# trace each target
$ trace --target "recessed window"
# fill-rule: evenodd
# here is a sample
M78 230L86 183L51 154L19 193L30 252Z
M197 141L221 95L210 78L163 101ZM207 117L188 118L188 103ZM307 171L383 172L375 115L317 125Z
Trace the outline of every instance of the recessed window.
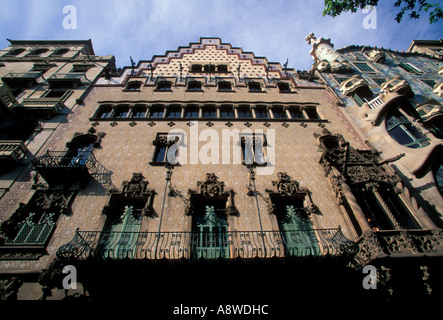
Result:
M248 83L248 87L250 92L260 92L262 91L260 83L255 81L252 81Z
M126 118L128 116L129 112L129 107L125 106L120 106L115 109L114 118Z
M401 62L398 66L404 70L409 73L421 73L421 71L411 64L409 63L405 63Z
M135 106L132 110L132 118L144 118L146 116L146 112L147 110L146 106Z
M227 65L218 65L217 68L217 72L220 73L228 73L228 69Z
M10 56L10 57L14 56L18 56L19 55L25 51L25 49L21 48L15 48L17 49L12 49L3 56Z
M232 106L222 106L220 109L220 114L221 118L229 119L230 118L235 118L235 114Z
M140 88L142 84L142 82L138 81L129 81L126 86L125 89L125 90L130 91L140 91Z
M387 81L385 80L387 79L381 78L376 78L372 79L376 84L380 86Z
M202 65L198 64L193 64L191 67L190 73L191 72L200 72L198 73L202 72Z
M267 119L269 118L269 114L267 109L266 106L258 106L255 108L255 112L256 118L261 119Z
M424 83L431 88L435 88L433 87L438 83L434 80L431 79L427 80L420 80Z
M76 72L80 73L83 72L83 73L88 71L90 69L94 67L94 65L93 64L85 63L80 63L76 64L73 64L73 66L70 72Z
M163 118L164 110L164 108L162 107L156 106L158 107L151 107L150 110L149 118Z
M240 106L238 109L238 118L243 119L248 119L252 118L252 114L251 110L249 106Z
M187 90L192 91L201 91L202 89L202 85L200 81L192 80L194 81L190 81L188 84Z
M356 62L352 63L361 71L364 72L375 72L375 70L369 66L369 64L365 62Z
M28 56L39 56L47 52L49 50L45 48L38 48L40 49L35 49L31 51L31 52L26 55Z
M51 55L52 56L62 56L69 52L70 50L66 48L60 48L62 49L58 49L54 51Z
M204 72L207 73L215 73L216 69L215 70L215 65L209 64L208 65L204 65Z
M171 81L166 80L162 80L157 83L157 85L156 90L161 91L171 91L172 84Z
M279 91L284 93L291 92L290 85L288 83L284 82L278 82L277 85L279 89Z
M290 115L292 119L304 119L304 116L302 111L300 107L298 106L292 106L288 108Z
M314 120L319 120L320 118L317 112L315 107L309 107L305 108L305 111L308 116L309 119Z
M181 116L181 107L173 106L171 106L167 108L167 112L166 117L169 118L180 118Z
M287 117L285 110L280 106L274 106L272 109L272 114L273 112L274 119L286 119Z
M185 109L185 118L198 118L199 116L199 108L195 106L187 106Z
M211 106L205 106L203 109L203 118L216 118L217 116L216 108Z
M218 90L221 91L232 91L232 86L231 82L227 81L222 81L218 82Z
M110 106L100 106L100 108L96 116L96 117L104 119L110 117L112 112L112 107Z
M152 141L155 146L154 155L151 164L162 164L168 162L173 164L177 163L178 150L178 146L177 144L180 138L179 135L175 136L168 134L158 134L156 140Z
M266 163L266 159L263 148L265 144L265 136L261 134L254 134L250 135L245 135L241 136L241 140L242 156L243 164L257 164L262 165Z
M415 127L411 123L399 110L396 110L388 116L386 121L387 129L392 138L400 144L410 148L420 148L426 146L430 144L429 140Z

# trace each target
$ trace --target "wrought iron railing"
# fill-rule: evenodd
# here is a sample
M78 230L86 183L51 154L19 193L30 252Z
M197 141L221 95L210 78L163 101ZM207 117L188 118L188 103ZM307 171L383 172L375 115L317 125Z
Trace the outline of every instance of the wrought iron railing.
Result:
M300 230L284 231L239 231L217 232L120 232L94 231L81 231L77 229L74 238L68 243L60 247L57 251L57 256L61 258L67 258L86 259L92 257L102 259L192 259L204 258L208 259L221 258L261 258L299 256L340 256L356 254L357 248L356 244L344 236L340 228L333 229Z
M95 168L96 160L94 154L90 151L79 151L73 155L65 151L47 151L44 155L36 157L32 160L33 163L36 168L50 168L73 167L84 167L90 169Z
M27 148L21 140L0 140L0 159L5 158L10 158L15 161L17 162L20 158L24 157L28 150Z

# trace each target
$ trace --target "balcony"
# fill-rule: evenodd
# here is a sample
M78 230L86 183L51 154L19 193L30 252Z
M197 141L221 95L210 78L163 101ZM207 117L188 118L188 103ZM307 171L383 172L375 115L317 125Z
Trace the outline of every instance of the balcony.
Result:
M56 73L49 77L47 81L49 84L51 88L75 88L84 84L87 84L91 82L86 78L86 77L85 73Z
M24 144L21 140L0 140L0 172L6 170L16 163L19 163L20 160L24 158L28 150Z
M49 185L60 184L67 184L77 182L86 183L89 179L91 174L90 171L95 171L97 162L92 152L93 151L80 151L75 153L67 151L48 151L42 156L35 157L32 162L36 170L45 180Z
M8 84L8 86L13 87L32 87L44 81L44 80L40 71L34 71L36 72L29 71L31 72L11 72L7 74L1 78L4 83ZM42 81L39 80L41 79Z
M107 259L127 259L148 260L167 259L216 259L221 258L226 259L241 258L245 259L254 258L321 256L343 256L356 254L356 244L345 237L339 228L335 229L298 230L279 232L281 231L244 231L210 232L118 232L96 231L81 231L77 229L73 239L68 243L60 247L56 253L59 258L73 258L82 260L90 258Z
M63 99L59 98L24 98L22 102L14 106L13 109L14 113L22 115L22 114L27 115L42 115L47 118L51 118L56 114L65 106Z

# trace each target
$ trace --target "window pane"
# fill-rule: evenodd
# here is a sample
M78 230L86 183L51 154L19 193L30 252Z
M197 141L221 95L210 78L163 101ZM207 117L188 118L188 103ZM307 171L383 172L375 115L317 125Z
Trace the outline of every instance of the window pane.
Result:
M135 118L144 118L146 113L146 108L142 107L138 107L133 109L132 117Z
M199 116L199 112L198 108L192 107L187 107L185 110L185 118L198 118Z
M158 146L156 150L156 154L154 160L156 162L163 162L165 158L166 152L166 147L164 146Z
M252 118L252 114L251 110L247 107L241 107L239 108L238 109L238 118Z
M216 118L216 109L212 107L206 107L204 108L203 109L203 117L206 118Z
M291 107L290 109L289 107L290 114L292 119L304 119L304 116L302 112L299 107Z
M110 115L112 110L111 107L103 107L105 108L101 108L97 116L97 117L102 118L108 118Z
M315 108L306 108L305 110L310 120L311 119L319 119L319 117L317 113Z
M150 118L163 118L163 108L151 108L150 113Z
M268 113L268 112L265 107L260 107L255 109L256 118L265 119L269 118Z
M411 137L404 129L402 126L398 126L393 129L389 131L392 137L399 143L403 145L405 145L414 142L414 141Z
M181 116L181 108L173 107L171 109L171 107L167 109L167 118L180 118Z
M272 110L274 118L277 119L286 119L287 117L286 112L281 108L273 108Z
M220 112L221 118L234 118L235 116L234 112L232 107L222 107Z

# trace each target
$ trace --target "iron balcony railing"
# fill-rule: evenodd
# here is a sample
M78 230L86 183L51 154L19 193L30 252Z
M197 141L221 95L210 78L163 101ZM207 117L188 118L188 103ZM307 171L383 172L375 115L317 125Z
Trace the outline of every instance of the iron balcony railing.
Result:
M299 230L285 231L239 231L217 232L118 232L96 231L81 231L77 229L74 238L68 243L60 247L57 251L57 257L64 258L87 259L91 257L101 259L186 259L245 258L254 258L318 256L336 256L353 255L358 251L355 243L344 236L340 228L334 229Z
M90 169L94 168L97 161L92 151L79 151L72 155L65 151L48 151L44 155L36 157L32 160L33 163L36 168L67 168L71 167L76 168L82 168L84 167Z

